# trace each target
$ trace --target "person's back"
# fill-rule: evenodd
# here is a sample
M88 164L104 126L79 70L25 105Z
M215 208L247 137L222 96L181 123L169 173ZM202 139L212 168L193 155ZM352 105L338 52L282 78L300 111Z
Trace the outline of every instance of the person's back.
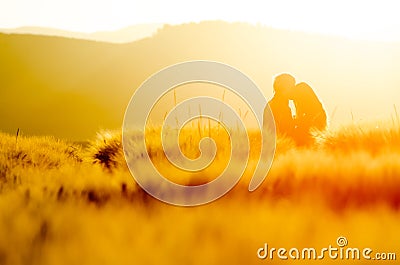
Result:
M294 123L292 115L291 110L288 104L288 100L282 100L284 99L277 97L273 97L268 103L271 110L273 114L275 122L276 130L277 133L283 135L291 136L293 132L294 128Z
M325 130L327 125L327 116L325 111L321 103L312 88L308 84L304 83L300 83L295 86L293 99L295 104L296 110L295 124L296 130L296 135L298 140L302 143L307 143L311 141L311 130L314 129L321 130Z

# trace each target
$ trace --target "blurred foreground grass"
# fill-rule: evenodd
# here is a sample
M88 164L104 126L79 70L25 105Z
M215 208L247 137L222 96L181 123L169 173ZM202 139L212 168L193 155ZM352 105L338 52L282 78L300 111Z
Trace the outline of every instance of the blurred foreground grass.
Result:
M315 135L316 145L308 147L298 147L289 139L278 138L276 156L268 177L259 189L249 194L247 188L259 146L257 132L250 133L251 154L248 169L238 185L223 198L204 206L189 208L169 206L150 197L136 185L126 166L121 145L121 134L117 132L103 132L86 147L48 137L17 137L0 133L0 264L229 264L285 264L293 261L275 260L258 260L256 251L266 243L276 247L325 247L335 244L337 236L346 236L351 247L368 247L381 252L398 252L400 205L400 129L398 125L372 124L347 126ZM189 158L198 156L197 143L206 134L216 139L220 152L213 166L201 173L172 175L171 179L177 182L192 185L206 182L214 178L226 162L227 135L213 129L208 131L189 130L183 133L180 140L182 150ZM148 152L160 170L168 171L158 138L159 129L151 129ZM327 258L319 262L326 264L347 263L343 260L331 260ZM307 264L311 261L296 261L296 263Z

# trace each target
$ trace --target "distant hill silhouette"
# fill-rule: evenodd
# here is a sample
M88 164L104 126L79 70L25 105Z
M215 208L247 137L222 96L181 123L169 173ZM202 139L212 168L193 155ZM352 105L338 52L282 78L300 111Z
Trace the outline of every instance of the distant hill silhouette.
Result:
M335 119L341 120L353 113L357 117L383 115L387 118L396 102L400 107L399 87L400 81L400 45L374 42L349 41L345 39L272 29L265 27L239 23L229 23L213 21L172 26L165 26L152 37L125 44L113 44L57 37L11 34L0 34L0 130L12 133L19 127L27 134L51 134L76 140L92 137L99 128L121 128L124 111L134 90L150 75L169 65L188 60L215 60L232 65L251 77L263 90L268 97L272 94L272 76L281 72L292 72L300 81L305 80L311 85L324 103L330 117L336 108Z
M127 27L118 30L112 31L101 31L90 33L86 33L69 31L50 28L40 27L22 27L11 29L0 29L0 33L15 34L24 34L37 35L54 36L95 41L115 43L123 43L135 41L143 38L152 36L157 30L163 26L163 24L156 23L152 24L140 24Z

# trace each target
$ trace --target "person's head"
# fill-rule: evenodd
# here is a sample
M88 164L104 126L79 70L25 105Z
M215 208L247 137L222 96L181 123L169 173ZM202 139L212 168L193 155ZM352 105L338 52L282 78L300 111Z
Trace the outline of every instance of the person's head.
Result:
M294 88L296 83L295 78L291 75L287 73L283 73L275 77L273 85L273 87L275 95L281 96L289 99L291 92Z
M322 104L312 88L307 84L303 82L298 84L297 84L294 90L293 96L293 100L296 107L296 112L299 113L308 113L308 115L313 115L316 113L325 113L325 111Z
M306 105L311 105L315 104L319 101L316 95L313 90L307 83L303 82L297 84L294 89L293 92L293 100L298 103L300 103Z

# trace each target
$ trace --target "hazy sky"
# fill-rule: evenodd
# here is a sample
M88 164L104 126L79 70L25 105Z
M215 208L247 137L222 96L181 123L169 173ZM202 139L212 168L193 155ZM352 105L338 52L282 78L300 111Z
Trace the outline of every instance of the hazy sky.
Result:
M10 28L22 26L44 26L82 32L92 32L102 30L113 30L136 24L149 23L168 23L172 24L205 20L218 19L229 21L241 21L253 23L258 23L279 28L290 29L339 35L356 38L400 41L400 6L398 0L363 1L347 0L324 1L314 0L297 0L257 1L250 0L242 1L221 1L213 0L191 1L165 0L124 1L118 0L0 0L0 28Z

